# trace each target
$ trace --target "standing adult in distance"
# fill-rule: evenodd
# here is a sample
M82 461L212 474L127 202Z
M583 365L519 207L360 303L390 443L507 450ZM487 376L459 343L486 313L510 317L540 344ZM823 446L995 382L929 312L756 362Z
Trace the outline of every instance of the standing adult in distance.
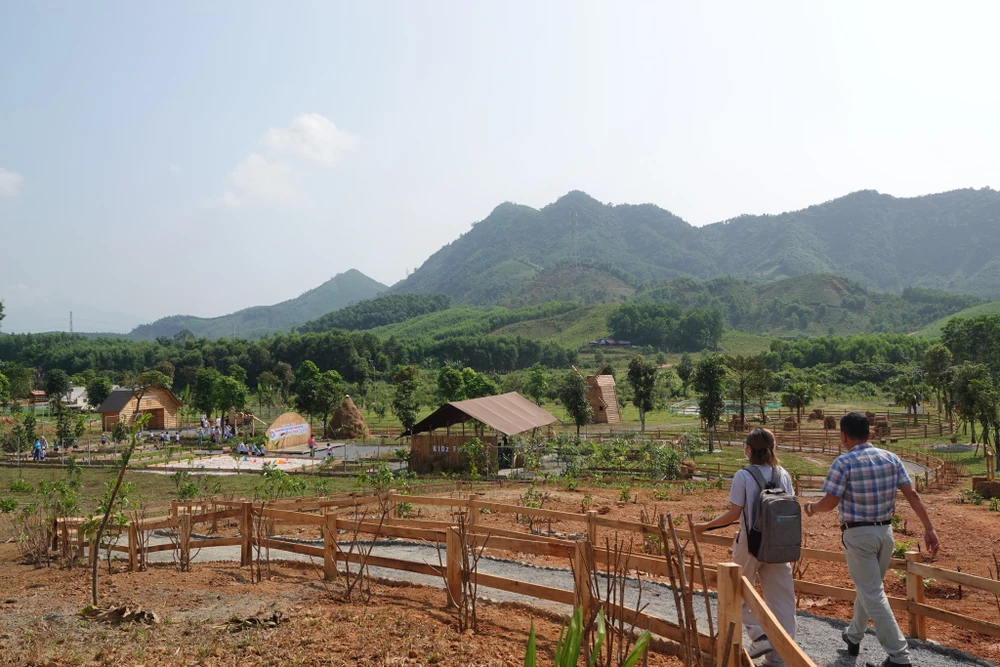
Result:
M818 502L805 505L808 516L838 508L847 565L856 590L853 620L842 636L847 645L848 655L857 656L870 618L874 622L877 639L888 654L882 666L910 665L908 644L890 608L883 581L892 556L894 541L891 521L895 508L896 490L900 490L920 520L925 530L925 546L932 557L939 549L939 540L925 507L916 492L901 460L894 453L874 447L870 442L870 426L866 415L852 411L841 418L840 427L842 444L847 451L834 460L823 486L824 498Z

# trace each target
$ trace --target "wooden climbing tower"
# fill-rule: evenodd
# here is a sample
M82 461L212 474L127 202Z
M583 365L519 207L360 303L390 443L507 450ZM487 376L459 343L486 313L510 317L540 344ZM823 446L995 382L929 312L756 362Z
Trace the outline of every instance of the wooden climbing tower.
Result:
M613 424L622 422L617 396L615 378L610 375L587 376L587 397L592 409L594 423L604 423Z

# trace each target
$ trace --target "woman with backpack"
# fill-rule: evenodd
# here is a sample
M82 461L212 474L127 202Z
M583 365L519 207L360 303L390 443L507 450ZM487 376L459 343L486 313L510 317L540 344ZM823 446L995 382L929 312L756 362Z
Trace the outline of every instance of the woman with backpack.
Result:
M740 529L733 543L733 561L742 566L742 575L752 582L759 581L765 601L787 633L794 639L796 627L796 604L791 561L798 559L797 547L791 551L795 556L784 562L772 562L783 559L781 555L765 557L761 552L762 546L761 523L756 521L761 505L762 492L767 488L769 498L781 498L787 512L794 493L791 476L778 465L774 434L769 430L757 427L749 433L745 445L745 452L750 464L734 475L729 497L730 508L726 513L708 522L694 525L694 531L699 534L740 521ZM748 651L752 659L766 655L764 665L777 666L784 664L772 646L763 630L744 603L743 608L743 622L751 642ZM797 520L799 545L801 542L801 514L796 503L791 509ZM764 481L764 488L759 484L759 480Z

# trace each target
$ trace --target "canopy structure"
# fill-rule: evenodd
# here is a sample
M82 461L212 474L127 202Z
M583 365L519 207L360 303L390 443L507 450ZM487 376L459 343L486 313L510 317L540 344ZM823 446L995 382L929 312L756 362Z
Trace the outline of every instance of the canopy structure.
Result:
M510 436L546 426L558 421L556 417L515 392L500 395L447 403L413 426L410 435L448 427L474 419L503 435Z

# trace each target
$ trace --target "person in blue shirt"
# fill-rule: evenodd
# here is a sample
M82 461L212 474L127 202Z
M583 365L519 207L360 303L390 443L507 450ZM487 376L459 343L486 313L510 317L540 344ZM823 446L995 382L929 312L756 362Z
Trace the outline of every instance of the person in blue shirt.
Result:
M894 453L874 447L870 442L870 425L866 416L858 412L845 414L840 423L841 441L846 451L833 462L823 487L825 495L819 502L806 504L806 515L838 509L847 566L856 591L852 624L842 634L849 655L857 656L870 618L874 622L877 639L888 654L882 666L910 665L908 645L889 605L883 582L895 546L891 521L894 513L897 490L901 492L921 522L925 530L924 541L928 553L932 556L939 550L939 540L925 507L914 489L903 463Z

